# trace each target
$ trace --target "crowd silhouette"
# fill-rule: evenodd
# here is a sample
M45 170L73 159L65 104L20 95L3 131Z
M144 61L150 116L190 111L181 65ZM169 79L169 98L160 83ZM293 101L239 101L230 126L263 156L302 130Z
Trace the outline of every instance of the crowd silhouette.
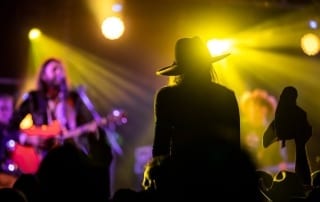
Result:
M298 91L294 86L286 86L281 93L279 101L272 121L265 128L263 139L264 146L268 147L276 142L280 143L284 148L286 140L293 140L295 144L295 170L291 171L284 169L274 174L258 169L256 162L245 148L240 146L240 124L241 118L238 104L234 91L216 82L212 63L225 58L228 54L212 57L202 40L198 37L177 39L175 50L175 60L173 64L158 70L157 74L175 78L176 84L164 86L155 94L154 103L154 141L152 147L152 158L145 164L143 178L139 189L124 187L116 190L114 194L110 194L110 183L109 168L112 158L109 145L98 125L94 125L86 131L101 136L84 136L94 138L89 140L89 145L75 144L74 140L59 142L45 152L36 171L31 173L19 173L13 183L0 188L0 201L35 202L76 201L108 202L153 201L233 201L261 202L320 201L320 170L312 171L309 164L306 144L312 135L312 128L307 117L307 112L297 105ZM56 107L65 102L69 95L60 92L68 89L57 87L55 82L60 79L65 82L64 78L54 78L50 84L44 87L48 92L49 97L43 97L43 91L36 95L41 102L48 103L48 99L53 97L57 98L51 107L52 117L37 117L37 113L46 112L37 107L42 106L32 103L37 110L33 112L35 123L41 124L48 123L55 117L61 117ZM15 112L11 121L15 129L19 128L18 124L27 112L24 107L31 105L22 104ZM46 72L46 66L52 62L53 69L60 68L60 60L50 59L43 66L43 71ZM66 121L62 131L73 128L68 125L68 120L60 119ZM18 143L24 142L17 138ZM31 140L31 146L35 142ZM71 114L65 117L70 118Z

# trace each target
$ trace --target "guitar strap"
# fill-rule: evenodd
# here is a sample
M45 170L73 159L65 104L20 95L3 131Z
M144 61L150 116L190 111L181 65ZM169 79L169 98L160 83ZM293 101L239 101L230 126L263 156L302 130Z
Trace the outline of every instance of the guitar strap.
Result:
M94 105L93 104L87 95L83 86L79 86L76 90L81 100L85 106L89 111L93 117L95 121L99 121L101 118L100 116L95 109ZM88 154L90 149L84 146L80 146L80 147L84 153ZM95 137L98 141L99 138L99 135L97 131Z
M83 86L81 86L77 88L77 92L81 99L84 104L90 112L92 115L95 121L97 121L101 120L101 117L97 111L96 111L94 106L90 99L88 97Z
M97 111L96 111L94 106L90 99L88 97L83 86L81 86L77 88L77 92L79 95L81 99L87 108L91 113L96 122L97 121L98 121L102 119L102 118ZM111 147L116 153L120 155L123 153L121 147L116 140L115 131L110 131L110 129L103 127L105 128L103 128L106 133L107 138L109 143Z
M54 119L55 120L56 118L55 111L56 107L54 101L52 100L48 100L47 110L48 124L52 123Z

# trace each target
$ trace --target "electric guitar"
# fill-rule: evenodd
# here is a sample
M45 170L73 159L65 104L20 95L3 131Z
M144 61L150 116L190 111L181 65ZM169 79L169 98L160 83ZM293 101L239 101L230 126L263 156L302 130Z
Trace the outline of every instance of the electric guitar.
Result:
M28 128L21 129L21 136L24 136L24 143L15 143L14 148L11 149L11 159L13 162L22 173L29 174L29 173L34 174L37 170L43 157L41 153L41 149L50 150L53 145L59 144L59 142L70 138L78 137L83 134L87 132L91 132L96 131L97 127L110 128L114 129L116 127L127 123L127 115L124 111L120 110L115 110L107 116L99 120L95 120L82 125L74 129L70 130L63 129L62 125L58 121L54 121L48 125L34 126L34 125ZM53 140L54 144L48 145L46 144L47 140ZM111 134L107 134L108 137Z
M34 125L28 128L21 129L22 134L24 134L26 139L25 142L32 146L39 147L45 141L49 139L54 139L59 141L63 141L67 139L72 138L78 137L83 134L87 132L92 132L96 131L97 127L115 128L115 126L119 126L127 123L127 116L125 112L121 110L115 110L108 115L98 120L94 120L70 130L64 129L58 120L53 121L48 125L34 126Z

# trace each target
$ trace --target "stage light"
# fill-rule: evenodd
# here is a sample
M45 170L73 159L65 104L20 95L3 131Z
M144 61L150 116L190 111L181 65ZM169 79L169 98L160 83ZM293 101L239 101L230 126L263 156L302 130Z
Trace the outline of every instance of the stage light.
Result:
M220 55L224 53L229 53L231 52L232 42L229 40L222 40L212 39L207 42L207 45L211 55L213 56Z
M12 151L13 151L16 145L16 142L14 140L10 139L10 140L6 142L6 144L7 150Z
M120 38L124 32L124 24L122 20L118 17L109 17L104 20L101 26L102 32L104 36L108 39L113 40Z
M112 5L112 10L115 12L121 12L123 8L122 4L120 3L116 3Z
M29 39L32 40L39 38L41 34L41 32L38 28L34 28L30 30L29 33Z
M319 53L320 45L319 37L315 34L311 33L306 33L308 34L303 35L301 39L301 47L303 51L306 55L313 56Z
M316 20L309 20L309 27L312 29L317 29L318 28L318 24Z

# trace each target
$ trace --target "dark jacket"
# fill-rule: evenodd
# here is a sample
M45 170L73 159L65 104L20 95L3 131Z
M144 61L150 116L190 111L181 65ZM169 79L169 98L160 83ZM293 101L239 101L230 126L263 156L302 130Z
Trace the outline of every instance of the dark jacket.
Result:
M204 88L200 88L181 85L171 86L164 87L157 92L155 100L155 137L153 147L153 156L164 155L177 152L181 148L190 146L195 147L203 142L215 141L215 137L224 138L240 146L240 120L238 104L234 92L216 83L212 83Z

